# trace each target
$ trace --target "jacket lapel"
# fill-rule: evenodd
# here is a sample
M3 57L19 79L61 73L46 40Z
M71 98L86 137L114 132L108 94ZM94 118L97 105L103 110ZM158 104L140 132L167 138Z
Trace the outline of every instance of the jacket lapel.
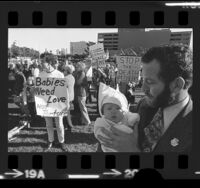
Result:
M153 151L154 152L173 151L179 150L180 147L180 151L182 149L187 142L191 135L190 136L192 129L192 107L193 103L191 99L189 99L189 101L187 105L184 108L176 117L172 122L171 124L164 134L158 142Z

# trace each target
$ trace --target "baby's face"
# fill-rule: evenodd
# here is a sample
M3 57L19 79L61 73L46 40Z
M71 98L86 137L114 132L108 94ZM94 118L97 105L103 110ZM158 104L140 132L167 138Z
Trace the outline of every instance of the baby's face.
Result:
M122 110L118 105L110 103L107 103L103 105L103 113L105 118L114 122L115 123L116 123L120 122L123 118L123 112Z

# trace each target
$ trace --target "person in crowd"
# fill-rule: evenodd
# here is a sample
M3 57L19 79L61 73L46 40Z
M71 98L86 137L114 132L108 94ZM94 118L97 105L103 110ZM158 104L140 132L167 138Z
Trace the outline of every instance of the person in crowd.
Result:
M112 65L110 69L110 86L113 88L115 88L115 69L113 65Z
M39 73L43 71L43 67L41 62L40 60L38 64L37 64L39 71ZM39 74L38 73L38 75L39 75Z
M59 147L63 150L65 150L65 146L64 141L65 141L64 132L63 117L61 116L57 116L59 117L43 117L45 118L48 135L48 149L52 148L52 147L54 143L54 134L53 121L55 121L57 132L59 143ZM54 68L54 66L57 62L57 60L55 56L51 54L45 55L41 62L42 63L43 71L39 73L39 77L52 78L64 78L64 74Z
M29 66L27 61L26 59L23 67L25 67L23 69L23 73L26 79L26 80L30 77L32 73L30 69L29 70Z
M10 63L9 65L8 72L8 84L9 82L8 86L9 84L8 88L9 92L9 96L12 96L13 94L13 89L15 82L15 64L14 63Z
M193 103L190 94L187 92L192 85L193 75L193 67L192 52L188 46L183 44L170 44L172 45L167 45L150 48L144 55L142 58L143 72L143 89L146 95L138 104L136 110L140 115L140 121L137 127L136 125L132 134L125 133L112 127L110 132L104 129L101 131L109 138L99 137L105 146L112 146L116 149L121 152L125 151L136 152L187 152L191 151L192 145L192 119Z
M18 63L15 66L14 72L15 70L15 82L13 90L14 96L14 103L18 106L20 107L21 118L23 116L27 116L29 113L27 106L27 105L26 101L24 97L25 95L24 96L25 89L26 79L22 71L23 71L23 65L22 65Z
M39 65L35 62L34 61L31 67L31 71L32 75L34 78L38 77L40 72Z
M99 94L99 110L100 114L102 117L101 118L97 118L94 125L94 134L97 139L98 139L98 135L104 135L101 130L102 126L103 127L108 130L113 126L120 130L124 132L131 133L133 132L132 126L133 127L138 123L140 118L138 114L129 112L129 107L128 102L126 98L121 92L114 89L102 83L100 83ZM108 147L104 146L100 139L101 147L104 153L105 152L117 152L116 148Z
M75 79L73 75L71 74L73 73L75 69L73 65L66 65L62 68L64 68L64 75L66 79L68 89L69 93L70 108L72 105L72 103L74 99L74 89ZM70 110L71 108L68 111L67 118L68 126L69 124L70 128L73 128L73 126L71 118Z
M88 85L85 70L85 64L82 62L78 62L76 66L75 83L74 89L75 93L75 99L77 102L78 103L81 115L81 124L85 125L89 125L91 122L88 113L86 105L87 89L88 89L87 87Z
M22 97L25 99L25 104L26 102L29 112L29 116L30 126L33 126L35 124L36 116L36 109L35 105L34 92L34 78L33 76L29 76L28 78L25 86L23 95L26 95Z
M104 72L106 76L105 81L107 86L108 84L110 87L111 80L111 69L110 64L106 64L106 66L103 71L104 71Z
M129 105L136 103L135 102L135 96L134 92L135 90L134 83L129 82L126 87L126 91L125 95L128 101Z
M86 74L88 86L88 95L86 101L87 104L89 100L90 103L92 103L92 95L91 91L92 81L93 73L92 69L93 70L91 65Z
M54 67L54 69L58 70L59 64L58 60L55 61L57 62L53 65Z

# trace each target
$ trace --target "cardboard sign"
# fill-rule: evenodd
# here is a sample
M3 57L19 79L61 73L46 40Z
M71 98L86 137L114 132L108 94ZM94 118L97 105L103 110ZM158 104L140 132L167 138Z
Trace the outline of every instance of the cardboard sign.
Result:
M132 81L136 82L138 81L139 73L139 72L141 68L141 57L129 56L117 56L116 59L117 60L118 72L117 77L123 82L129 83L127 82Z
M43 116L46 117L51 117L66 116L69 108L69 95L68 90L66 85L66 81L63 77L63 79L59 78L50 78L37 77L35 80L36 93L35 98L36 107L37 115Z
M104 58L105 55L103 43L98 43L89 47L90 54L93 60L94 59L104 59L105 57Z
M90 54L92 58L92 66L96 68L105 68L106 64L105 63L106 57L107 57L104 51L104 48L103 43L98 43L89 47Z

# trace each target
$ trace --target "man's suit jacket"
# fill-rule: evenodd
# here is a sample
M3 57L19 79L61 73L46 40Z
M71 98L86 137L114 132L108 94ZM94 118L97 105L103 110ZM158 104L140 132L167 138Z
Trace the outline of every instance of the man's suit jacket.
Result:
M191 150L192 146L192 115L193 103L191 99L192 98L190 98L188 103L175 118L172 122L169 127L158 142L153 151L154 152L187 152ZM142 143L144 140L144 128L150 123L158 109L152 108L147 105L145 100L143 98L139 103L136 110L140 115L140 122L138 126L138 139L140 149L142 149Z

